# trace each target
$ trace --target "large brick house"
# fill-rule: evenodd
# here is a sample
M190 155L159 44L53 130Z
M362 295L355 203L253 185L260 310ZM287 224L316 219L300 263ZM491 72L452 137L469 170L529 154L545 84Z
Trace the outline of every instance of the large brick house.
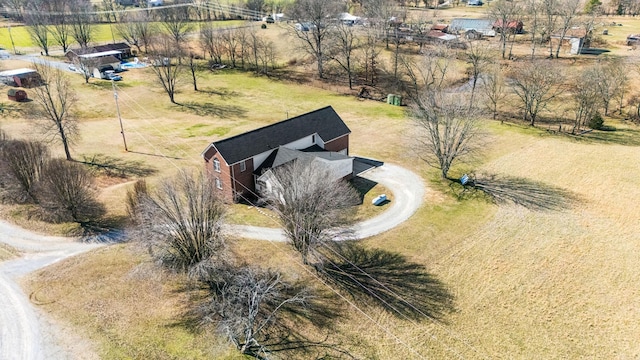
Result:
M254 198L258 190L256 186L260 177L271 168L283 163L283 159L293 159L299 156L315 156L326 162L334 162L343 174L345 170L345 164L349 164L352 173L352 159L348 157L350 130L331 106L328 106L299 116L212 143L202 153L207 171L213 179L217 190L227 201L236 201L240 198Z

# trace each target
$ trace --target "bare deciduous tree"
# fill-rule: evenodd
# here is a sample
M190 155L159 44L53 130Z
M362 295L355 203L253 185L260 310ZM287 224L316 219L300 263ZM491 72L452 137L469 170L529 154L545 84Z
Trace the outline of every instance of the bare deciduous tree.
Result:
M487 71L484 72L482 76L482 82L484 93L486 100L485 105L492 113L493 119L496 120L498 106L505 98L507 94L505 80L499 65L494 65L487 68Z
M620 110L623 102L624 95L628 87L629 78L628 77L628 72L625 65L622 60L615 58L605 58L593 67L591 74L597 78L596 82L598 94L601 100L601 104L604 110L604 114L608 115L610 108L611 101L618 98Z
M330 52L330 57L338 63L344 70L347 74L348 77L349 89L353 88L353 51L360 46L359 40L353 26L341 23L335 27L334 40L334 45Z
M81 73L86 83L88 83L90 78L92 78L94 74L93 71L99 64L99 58L91 57L79 57L79 56L75 58L74 63L76 67ZM85 51L80 50L80 53L83 53Z
M33 66L42 78L43 84L34 88L35 102L40 106L36 112L36 116L43 120L41 129L46 137L50 140L56 140L62 143L67 161L72 159L70 152L70 145L75 138L79 135L78 131L77 120L73 117L72 109L76 99L75 93L68 81L60 69L56 69L47 64L33 62Z
M177 48L173 45L173 41L167 37L163 37L158 39L152 51L152 62L153 64L152 69L156 76L160 85L161 85L169 97L171 102L176 104L175 98L175 94L177 90L177 86L182 75L183 71L183 67L180 62L174 63L175 60L180 60L181 54Z
M221 37L224 42L225 51L231 67L236 67L236 59L238 55L238 51L241 44L240 40L237 35L237 31L234 29L226 29L221 32Z
M529 120L531 126L534 126L539 112L546 108L551 101L563 92L562 85L564 77L558 67L548 61L537 61L535 62L530 62L514 68L511 72L511 86L515 94L520 98L523 111L523 118L525 121Z
M575 120L572 133L574 133L587 123L594 115L597 111L601 102L599 98L597 70L592 67L584 70L574 80L572 86L572 95L575 105L574 109L575 115Z
M144 12L137 12L133 14L127 13L121 15L120 21L116 26L116 32L121 37L131 46L135 46L140 53L143 47L147 52L150 41L151 34L153 31L153 25L149 22L148 15Z
M574 24L582 3L582 1L578 0L561 0L558 7L556 8L557 14L560 20L559 32L560 30L559 38L555 53L555 58L559 58L560 48L561 50L562 43L566 35L569 30Z
M528 32L530 37L531 45L531 60L535 59L534 58L537 45L540 40L537 37L541 31L543 19L542 18L542 7L541 0L526 0L524 6L525 16L528 21Z
M436 91L424 91L418 99L412 110L412 116L418 128L417 138L418 146L417 150L420 157L429 165L439 169L443 178L447 178L449 170L455 161L463 159L473 154L480 146L481 135L477 115L475 109L469 107L465 100L458 94L446 94Z
M450 48L446 47L438 47L426 53L415 64L406 58L403 58L403 64L406 72L406 76L409 78L411 89L408 90L408 95L416 101L420 101L419 99L424 93L441 92L447 84L447 74L451 64L449 60L453 55Z
M292 18L302 27L292 29L293 34L301 41L303 49L310 55L314 57L317 65L317 74L319 78L324 78L324 63L327 59L328 49L325 49L333 31L334 22L330 19L342 11L345 7L344 3L334 0L297 0L294 5L292 11Z
M521 17L522 11L520 4L517 2L506 0L498 0L489 10L490 16L499 26L497 31L499 32L500 36L502 58L506 59L506 46L509 39L515 36L515 32L510 29L509 24L513 21L519 21Z
M551 35L556 31L557 27L558 14L559 0L542 0L542 8L544 16L544 32L542 37L544 41L548 41L549 47L549 57L553 59L553 43L551 40Z
M298 326L302 323L322 324L336 315L326 311L316 311L320 304L311 290L304 285L286 282L279 273L248 267L237 268L229 267L225 269L218 267L200 280L208 285L211 297L195 310L201 325L215 324L217 331L227 337L241 353L260 359L267 359L272 351L286 350L288 342L294 339L299 330L292 328L292 323Z
M92 176L81 164L60 159L53 159L47 162L40 176L40 181L38 182L37 195L40 205L44 211L45 217L53 221L71 221L83 224L95 221L105 213L104 206L97 201L94 189Z
M82 48L87 48L93 39L94 27L93 21L94 22L91 5L90 3L82 0L75 0L72 4L74 10L71 14L71 35L80 46Z
M49 56L50 39L49 36L50 31L48 25L49 21L48 16L41 11L46 10L45 5L39 2L34 2L29 5L29 10L26 14L25 19L27 25L27 31L33 43L39 47L43 51L46 56Z
M266 40L256 31L249 31L246 39L250 62L254 71L265 74L269 72L270 66L273 67L274 52L272 43Z
M69 22L69 17L63 13L68 10L68 6L66 0L60 0L58 1L52 1L51 6L54 13L51 16L52 27L51 28L51 34L55 40L62 47L64 54L69 49L71 34L71 26Z
M348 227L352 213L349 208L358 203L358 198L354 189L344 180L330 180L335 178L333 171L321 162L298 159L272 170L275 179L273 189L265 194L265 198L275 211L293 248L300 253L305 264L309 264L316 248L321 245L339 238L347 237L349 233Z
M470 71L472 88L471 89L471 95L469 101L469 106L473 108L475 95L478 82L487 65L489 64L490 60L488 52L485 43L481 41L469 41L467 44L467 48L464 54L464 57L466 61L471 67Z
M201 25L200 31L200 35L199 40L202 48L209 56L214 63L219 64L222 62L222 56L224 49L221 32L213 27L210 22L208 22Z
M371 23L371 28L375 29L377 37L384 39L387 50L389 47L389 40L392 29L391 23L392 19L398 17L400 11L398 2L390 0L368 0L362 2L364 14L369 20Z
M148 245L152 255L165 266L180 271L196 271L205 263L220 256L225 249L225 245L222 228L225 211L224 203L217 197L215 189L210 179L201 173L193 174L182 171L175 177L164 181L155 190L147 195L140 191L137 208L133 210L138 216L138 228L141 232L140 239Z
M188 58L188 62L187 65L189 69L191 75L194 91L198 91L197 82L198 63L196 59L196 55L194 53L190 53Z
M173 46L176 47L178 52L181 52L183 44L185 43L187 34L193 29L193 25L189 21L188 7L173 7L171 8L165 8L161 10L160 15L162 20L160 25L166 32L173 41Z
M37 203L36 191L36 185L39 180L45 165L49 158L49 152L47 147L43 143L18 140L9 140L0 149L0 189L4 193L3 197L15 202L22 203L28 202Z
M380 52L377 45L377 34L371 29L367 28L364 34L362 43L360 47L362 55L362 59L360 67L363 69L365 82L372 86L376 85L378 68L378 56Z

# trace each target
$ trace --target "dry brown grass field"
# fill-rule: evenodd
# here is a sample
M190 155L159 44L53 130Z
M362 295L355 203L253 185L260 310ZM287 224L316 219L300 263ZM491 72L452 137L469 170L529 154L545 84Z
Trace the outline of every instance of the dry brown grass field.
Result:
M452 168L453 175L470 171L522 178L562 189L577 199L566 209L541 211L508 204L494 204L479 196L457 197L460 190L442 182L435 171L417 160L411 148L413 128L403 109L342 95L334 85L310 86L231 71L203 74L197 94L185 82L176 98L182 106L170 105L168 99L153 82L150 70L126 72L119 86L120 105L131 152L123 152L110 83L95 80L84 86L79 75L72 80L79 92L82 136L72 151L77 158L99 154L154 171L153 180L174 173L177 167L200 165L199 153L211 141L331 104L351 128L352 153L399 164L421 175L428 187L423 208L395 230L363 241L364 246L394 251L424 266L455 295L455 311L438 322L425 317L415 320L402 319L372 306L343 304L348 310L331 331L331 340L339 341L357 357L369 359L469 358L548 359L584 358L621 359L640 358L640 276L636 268L640 260L640 151L640 128L626 120L606 118L613 131L596 131L579 137L549 132L545 124L532 128L516 123L485 122L490 139L481 159ZM240 359L224 340L184 325L181 318L187 298L180 290L184 280L175 275L159 273L135 244L110 246L47 268L25 279L24 285L36 305L89 339L102 359L172 359ZM232 250L241 258L266 267L281 269L288 277L317 282L287 245L235 238ZM101 180L101 196L114 214L123 214L122 199L130 179ZM32 119L4 116L1 127L14 137L34 136ZM241 206L231 210L233 220L270 223L253 209ZM18 210L4 211L16 222L23 218Z

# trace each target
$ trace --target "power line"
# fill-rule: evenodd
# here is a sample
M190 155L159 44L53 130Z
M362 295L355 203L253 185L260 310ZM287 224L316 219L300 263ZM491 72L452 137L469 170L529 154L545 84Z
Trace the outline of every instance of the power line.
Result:
M206 3L192 3L165 5L159 6L127 8L123 9L102 10L84 11L81 14L92 15L105 15L129 13L155 11L166 9L186 7L200 8L223 12L233 15L254 18L267 16L265 12L229 5ZM7 15L36 15L59 16L71 16L79 13L70 11L44 11L38 10L12 9L5 6L0 10L0 14Z

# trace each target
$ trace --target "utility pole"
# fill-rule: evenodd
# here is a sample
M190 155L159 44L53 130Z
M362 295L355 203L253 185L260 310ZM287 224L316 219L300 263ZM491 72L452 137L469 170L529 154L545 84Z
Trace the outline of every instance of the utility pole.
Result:
M128 150L124 131L118 102L118 96L114 80L112 80L112 86L114 93L115 102L121 131L122 136L125 149L126 153Z

